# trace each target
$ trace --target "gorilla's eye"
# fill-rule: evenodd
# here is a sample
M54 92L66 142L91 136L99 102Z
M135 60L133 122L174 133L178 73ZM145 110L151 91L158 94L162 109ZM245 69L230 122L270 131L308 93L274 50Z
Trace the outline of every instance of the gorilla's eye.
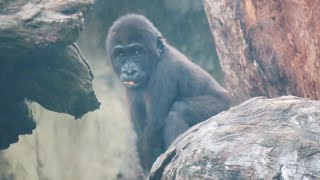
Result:
M143 49L140 47L135 49L135 54L143 54Z
M120 57L120 58L125 56L125 52L123 48L118 47L114 49L112 54L114 58L115 57Z
M135 55L141 55L145 53L143 52L145 52L143 47L139 44L136 44L132 46L132 50Z

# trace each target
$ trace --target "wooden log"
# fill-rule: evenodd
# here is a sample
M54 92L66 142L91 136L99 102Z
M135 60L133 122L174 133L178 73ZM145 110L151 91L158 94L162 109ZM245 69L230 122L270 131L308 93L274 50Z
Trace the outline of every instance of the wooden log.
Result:
M0 104L0 149L7 148L10 144L18 141L18 136L22 134L30 134L35 127L35 123L30 112L26 99L36 102L48 109L54 111L73 115L76 119L81 117L86 113L99 108L100 104L97 99L92 87L93 75L88 65L77 46L72 44L78 37L83 25L83 15L92 4L94 0L67 0L63 1L53 0L34 0L30 1L20 0L2 1L0 3L0 82L1 86L0 93L2 97Z
M185 179L183 180L206 179L285 179L320 179L320 146L319 142L320 134L320 102L291 96L285 96L280 98L270 99L259 97L253 98L235 107L191 128L176 139L164 154L160 156L154 164L149 175L149 180Z
M74 116L76 119L81 117L88 112L99 108L100 104L97 99L92 86L93 75L87 63L81 54L80 50L74 44L63 48L56 48L44 49L38 52L31 52L20 60L16 59L14 65L14 74L11 75L12 79L15 83L17 95L18 94L30 100L37 102L47 109L57 112L66 113Z
M14 0L6 2L0 2L0 49L12 49L16 50L16 53L22 52L23 48L30 49L40 48L55 44L61 44L68 45L76 41L82 28L83 22L83 15L90 7L93 3L93 0L63 0L65 1L51 0L47 1L43 0L35 0L31 1L19 0Z

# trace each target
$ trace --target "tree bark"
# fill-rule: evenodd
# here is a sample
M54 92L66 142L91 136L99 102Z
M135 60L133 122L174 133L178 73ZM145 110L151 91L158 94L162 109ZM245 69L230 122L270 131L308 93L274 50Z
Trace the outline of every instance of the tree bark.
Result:
M275 97L285 95L293 95L315 99L320 99L320 20L320 0L284 0L280 1L258 0L204 0L205 8L216 44L217 51L225 77L226 88L231 92L236 104L255 96L260 96Z
M18 50L16 53L24 52L23 49L32 49L41 48L55 44L61 44L68 45L76 41L82 28L83 20L83 15L93 3L93 0L63 0L65 1L57 0L33 0L29 1L21 0L12 0L10 1L0 0L0 49L12 50L13 49Z
M268 99L260 97L253 98L231 109L194 126L177 138L168 149L168 150L159 157L154 164L150 172L149 180L166 180L170 179L187 180L248 179L281 179L285 180L298 179L320 179L320 146L319 142L320 134L320 102L291 96L286 96L273 99Z

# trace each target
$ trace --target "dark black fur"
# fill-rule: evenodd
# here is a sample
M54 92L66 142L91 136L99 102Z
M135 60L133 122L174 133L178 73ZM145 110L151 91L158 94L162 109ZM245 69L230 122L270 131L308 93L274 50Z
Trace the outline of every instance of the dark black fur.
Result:
M224 110L228 109L230 105L227 91L216 82L209 74L193 63L181 53L164 41L160 32L154 27L152 23L143 16L131 14L119 18L112 26L109 31L107 38L107 51L112 63L114 70L123 82L127 82L127 95L130 108L131 116L138 138L137 144L140 158L144 170L148 171L157 157L169 146L173 139L190 127Z

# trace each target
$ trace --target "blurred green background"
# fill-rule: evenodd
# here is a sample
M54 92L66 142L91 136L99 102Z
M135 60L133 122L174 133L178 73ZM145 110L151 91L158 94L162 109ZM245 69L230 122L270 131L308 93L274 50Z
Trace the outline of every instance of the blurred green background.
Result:
M125 100L123 88L108 65L105 50L105 37L112 22L120 16L129 13L137 13L142 14L149 18L165 37L168 42L186 55L197 64L201 66L221 82L222 76L214 45L214 41L210 31L208 23L201 0L97 0L91 11L86 16L85 27L77 42L95 74L94 88L102 105L100 109L87 114L80 120L75 121L71 116L48 111L35 103L31 104L33 112L38 124L32 135L20 136L19 142L13 145L8 149L0 152L0 180L95 180L134 179L141 172L136 155L134 144L135 136L127 114L128 110Z

